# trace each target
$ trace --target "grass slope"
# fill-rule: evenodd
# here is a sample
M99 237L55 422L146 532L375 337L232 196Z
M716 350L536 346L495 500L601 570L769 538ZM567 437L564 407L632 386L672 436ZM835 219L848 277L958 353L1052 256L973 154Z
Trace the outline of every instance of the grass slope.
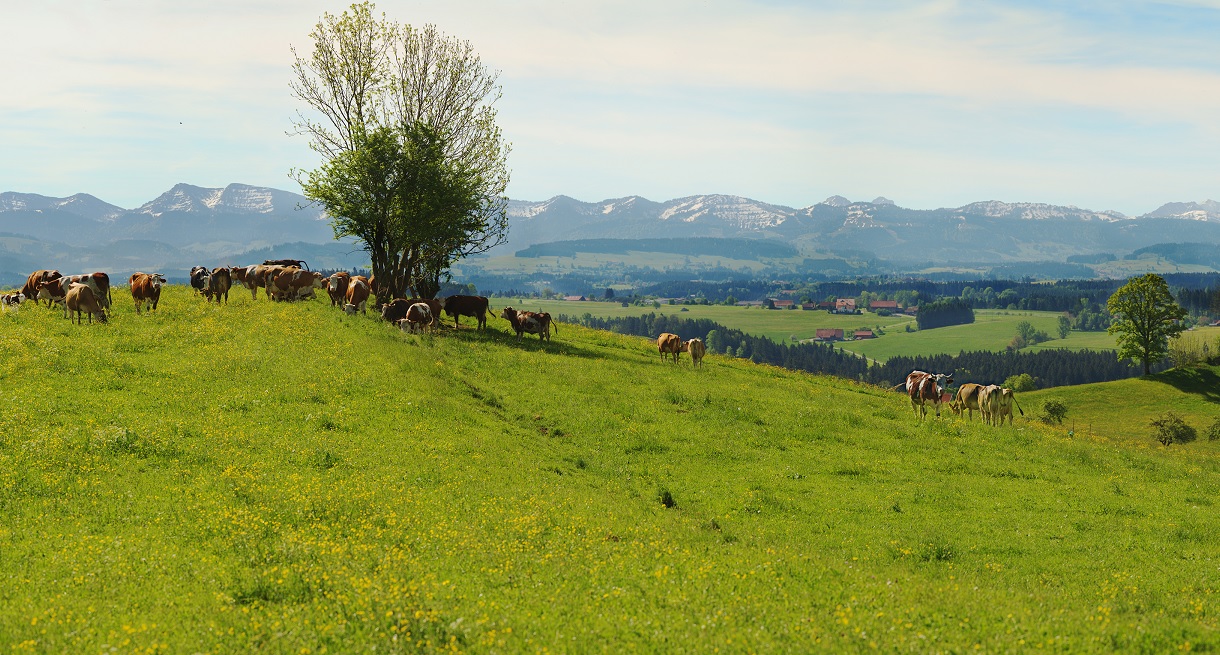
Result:
M1218 458L1214 444L1144 450L1063 437L1030 423L995 429L949 417L917 423L901 394L712 356L702 370L663 364L648 341L562 325L552 344L516 340L497 318L486 332L447 329L435 336L409 336L364 316L348 317L322 303L275 304L237 294L227 307L208 306L173 286L156 315L135 316L123 290L116 290L117 315L109 325L75 326L41 307L0 316L0 381L9 401L0 421L0 637L12 652L130 652L703 651L967 651L1158 652L1220 648L1216 575L1220 538Z

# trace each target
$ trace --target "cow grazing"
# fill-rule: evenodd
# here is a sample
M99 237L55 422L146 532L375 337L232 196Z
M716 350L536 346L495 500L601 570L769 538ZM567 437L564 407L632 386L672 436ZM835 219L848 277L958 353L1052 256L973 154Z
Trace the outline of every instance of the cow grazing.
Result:
M36 304L42 298L39 298L39 290L42 284L60 278L62 274L57 270L49 270L43 269L31 273L22 289L20 291L27 299L31 298L35 299ZM51 306L52 302L48 301L48 306Z
M427 303L418 302L409 305L405 317L398 322L400 329L414 333L418 331L420 332L427 331L434 322L434 317L431 309Z
M459 328L459 316L471 316L477 318L478 328L482 329L486 327L486 315L490 309L487 297L478 296L452 295L444 298L443 305L444 311L455 319L455 329Z
M26 298L25 294L20 291L0 295L0 311L6 311L11 308L13 311L17 311Z
M208 286L208 280L211 273L208 268L201 266L195 266L190 269L189 275L190 285L197 294L207 294Z
M232 283L230 270L225 267L217 267L211 271L208 279L207 292L208 300L216 299L215 300L219 306L222 296L226 305L227 303L228 294Z
M167 282L161 274L148 274L136 271L129 279L130 288L137 312L140 315L143 306L147 303L150 311L155 310L158 305L162 286Z
M690 353L692 361L692 367L700 367L704 356L706 352L706 347L702 340L697 338L693 338L688 341L682 342L680 351Z
M88 314L90 325L95 315L101 324L106 322L106 315L96 297L92 288L84 284L72 283L65 294L65 309L66 317L71 318L70 313L75 312L75 322L81 325L81 312Z
M979 405L983 422L989 425L994 425L996 416L998 415L1001 392L1001 388L997 385L988 385L981 388L979 392Z
M670 333L662 333L657 340L658 349L663 362L667 359L667 355L672 354L673 362L678 363L681 350L681 340L678 335Z
M948 377L944 375L936 375L927 374L912 381L908 393L917 419L922 420L926 417L927 411L926 406L930 403L934 408L937 419L940 415L941 396L944 392L944 388L940 382Z
M956 415L960 415L964 411L968 411L968 418L973 421L973 411L977 410L981 411L979 403L979 395L982 385L971 383L964 383L958 390L954 398L949 404L950 408Z
M553 322L550 314L545 312L540 313L515 310L510 307L505 307L500 316L509 321L519 340L525 333L538 334L541 342L543 340L550 341L550 330Z
M338 306L342 307L345 303L346 293L351 280L350 274L344 271L333 273L328 279L327 286L327 291L333 307Z
M370 294L370 288L366 280L361 276L356 276L351 280L346 291L344 309L347 314L354 315L358 309L361 313L365 313L368 299ZM404 314L401 318L405 317L405 311Z
M49 304L63 303L71 284L83 284L91 288L95 300L104 311L111 306L110 280L107 274L102 272L64 276L45 282L41 285L37 296L39 300L45 299L49 300ZM65 307L65 319L67 316L67 311Z

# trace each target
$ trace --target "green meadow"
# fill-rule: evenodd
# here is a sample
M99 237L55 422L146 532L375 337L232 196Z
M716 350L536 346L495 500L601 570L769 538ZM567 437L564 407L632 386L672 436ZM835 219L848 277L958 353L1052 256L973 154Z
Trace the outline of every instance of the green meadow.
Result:
M1154 380L1110 392L1110 425L1097 421L1086 438L1027 419L1037 395L1021 396L1027 417L998 429L950 416L918 421L901 393L709 355L702 369L662 363L651 341L561 324L551 343L514 337L497 317L486 331L448 326L431 335L407 335L369 316L347 316L323 302L273 303L234 293L227 306L207 305L183 287L167 287L157 314L136 316L125 288L115 289L115 316L107 325L74 325L42 306L0 315L0 386L8 398L0 427L0 644L14 653L659 652L1199 652L1220 650L1220 513L1220 441L1157 448L1113 431L1137 394L1173 399L1183 390ZM1215 399L1194 399L1194 411L1215 413ZM1072 400L1068 419L1087 410Z
M689 318L703 318L755 335L769 338L777 342L812 339L819 328L838 328L849 332L863 328L879 331L877 339L838 342L838 347L880 361L899 355L912 356L944 354L957 354L962 351L1004 351L1017 333L1016 325L1024 320L1052 336L1051 340L1027 348L1034 350L1057 348L1102 350L1116 348L1114 337L1104 332L1071 332L1065 340L1057 337L1059 313L1042 311L976 310L976 323L918 331L914 317L902 315L881 316L871 313L856 315L836 315L824 311L774 310L716 305L662 305L656 309L650 305L625 307L613 302L544 300L520 298L493 298L493 305L541 311L578 317L586 313L603 318L641 315L652 312Z

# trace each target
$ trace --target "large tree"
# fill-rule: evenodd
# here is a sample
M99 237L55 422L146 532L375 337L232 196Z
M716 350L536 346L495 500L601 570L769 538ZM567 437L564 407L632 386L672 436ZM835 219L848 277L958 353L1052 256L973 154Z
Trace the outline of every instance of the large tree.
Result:
M507 235L507 156L510 149L496 124L495 102L500 98L497 73L487 69L469 43L444 35L431 25L418 29L374 16L372 3L354 4L339 17L325 13L311 34L314 49L309 57L295 56L293 94L308 105L309 113L298 112L294 133L309 136L311 148L326 160L317 171L294 171L308 198L321 203L331 217L337 237L354 236L370 254L380 301L408 293L433 298L454 260L497 246Z
M1118 357L1142 360L1144 374L1149 375L1151 362L1167 356L1169 339L1178 336L1186 327L1180 322L1187 316L1187 312L1177 304L1164 279L1158 275L1151 273L1138 277L1132 278L1107 300L1107 309L1114 318L1107 332L1117 335Z

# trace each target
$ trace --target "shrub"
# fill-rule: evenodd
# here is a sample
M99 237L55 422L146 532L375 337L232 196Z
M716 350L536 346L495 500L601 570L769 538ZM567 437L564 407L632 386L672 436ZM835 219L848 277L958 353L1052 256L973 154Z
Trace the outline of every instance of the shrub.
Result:
M1213 423L1204 430L1204 434L1207 438L1208 441L1215 441L1220 440L1220 418L1216 418Z
M1043 402L1042 413L1039 417L1041 421L1047 424L1062 424L1066 416L1067 408L1063 402L1053 399Z
M1166 446L1176 443L1187 443L1193 441L1197 438L1197 431L1174 412L1168 412L1161 417L1150 422L1154 430L1154 439Z

